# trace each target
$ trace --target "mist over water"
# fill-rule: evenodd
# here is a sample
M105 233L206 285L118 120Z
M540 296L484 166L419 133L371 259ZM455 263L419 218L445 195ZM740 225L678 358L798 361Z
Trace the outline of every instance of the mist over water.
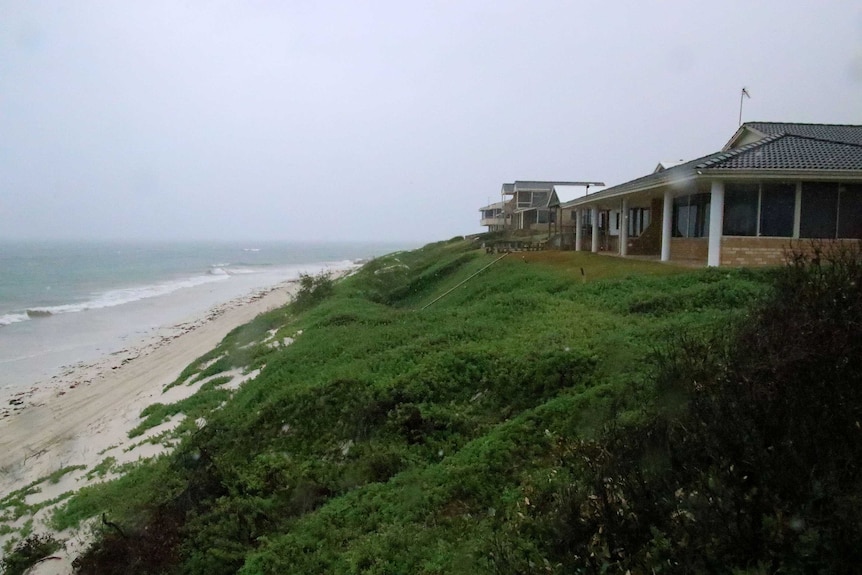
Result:
M216 305L298 277L300 273L318 273L332 267L388 253L403 247L391 244L203 243L113 243L103 242L59 243L8 242L0 244L0 387L28 385L49 378L65 366L93 361L153 334L157 329L193 319Z

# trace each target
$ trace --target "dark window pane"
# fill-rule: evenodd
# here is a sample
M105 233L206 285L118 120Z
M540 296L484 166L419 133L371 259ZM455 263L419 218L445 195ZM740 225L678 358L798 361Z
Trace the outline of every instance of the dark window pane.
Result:
M689 205L691 196L687 195L685 196L674 198L673 209L673 231L672 235L675 237L689 237L691 206Z
M840 238L862 238L862 184L854 184L852 185L844 185L840 195L838 236Z
M725 200L723 234L731 236L755 236L757 231L757 213L758 191L756 183L755 185L727 185L725 191Z
M836 233L838 198L838 184L817 182L803 182L802 191L800 237L805 238L836 238Z
M695 194L691 196L691 206L697 209L692 213L691 222L690 237L707 237L709 234L709 223L711 199L711 194L707 193Z
M709 234L710 193L703 194L695 194L679 197L674 200L673 219L673 237L705 237Z
M776 237L793 237L793 232L795 207L796 189L795 184L764 184L762 188L761 201L760 235Z

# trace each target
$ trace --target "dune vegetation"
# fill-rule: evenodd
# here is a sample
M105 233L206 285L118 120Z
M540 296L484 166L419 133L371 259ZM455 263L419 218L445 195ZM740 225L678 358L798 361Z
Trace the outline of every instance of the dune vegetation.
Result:
M172 453L130 468L122 477L83 489L68 499L52 518L57 531L92 520L99 537L77 563L80 573L284 574L289 573L518 573L847 572L862 559L859 459L862 454L862 337L862 268L858 252L840 248L794 258L779 270L693 269L584 253L544 252L500 256L483 252L476 241L456 239L372 260L345 280L305 277L297 300L234 331L214 350L190 366L176 383L237 370L261 372L234 391L207 385L181 407L153 407L143 414L147 426L180 412L193 424L180 426Z

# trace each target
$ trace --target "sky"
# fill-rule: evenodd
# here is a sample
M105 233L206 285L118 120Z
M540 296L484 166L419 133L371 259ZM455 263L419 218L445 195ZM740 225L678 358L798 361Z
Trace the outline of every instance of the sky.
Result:
M862 124L862 5L857 1L688 1L404 1L248 0L48 1L0 0L0 239L218 239L432 241L480 231L478 207L499 200L502 183L517 180L592 180L614 185L650 173L659 161L690 159L719 150L737 129L741 88L748 88L742 120Z

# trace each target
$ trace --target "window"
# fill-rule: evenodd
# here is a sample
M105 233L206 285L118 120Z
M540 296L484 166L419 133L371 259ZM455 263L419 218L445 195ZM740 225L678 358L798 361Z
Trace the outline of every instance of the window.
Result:
M759 235L775 237L793 237L796 196L796 186L792 184L763 184L761 189L760 202L760 208Z
M837 223L839 194L838 185L833 183L813 182L804 182L802 186L801 216L800 225L800 237L807 238L835 238L837 231Z
M858 239L862 238L862 184L841 185L840 193L838 227L838 238L854 238Z
M796 189L795 184L779 183L777 184L728 184L725 189L725 204L723 234L731 236L754 236L793 237Z
M549 192L532 192L531 203L530 202L531 207L535 207L546 206L549 200Z
M537 223L543 224L549 222L549 211L545 209L538 209L537 212Z
M592 228L592 210L588 208L583 211L582 224L583 227L588 228Z
M673 209L673 237L707 237L709 232L710 193L701 194L692 194L675 198Z
M628 231L629 237L639 237L649 225L650 221L650 208L632 208L629 210Z
M758 188L756 184L750 185L728 184L725 189L725 198L723 234L731 236L753 236L757 234Z

